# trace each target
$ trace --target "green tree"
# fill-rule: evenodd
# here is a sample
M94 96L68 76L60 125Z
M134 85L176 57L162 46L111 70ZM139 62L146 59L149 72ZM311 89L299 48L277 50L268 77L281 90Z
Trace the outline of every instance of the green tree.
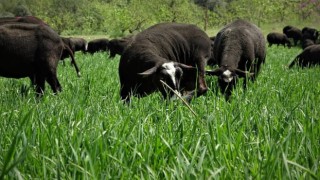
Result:
M19 4L21 5L17 5L13 10L13 14L16 16L28 16L32 15L30 11L29 12L29 8L25 5Z
M91 0L90 1L83 0L0 0L0 16L14 16L33 15L38 17L43 20L59 33L66 35L79 34L106 34L116 37L138 32L150 26L160 22L175 22L196 24L206 30L216 26L221 26L237 18L241 18L249 20L259 25L267 23L294 21L308 21L319 18L320 14L320 2L316 0L213 0L117 0Z
M23 0L1 0L0 5L0 16L22 16L31 15L31 13L29 10L28 6L27 6L25 1Z
M302 0L298 3L297 4L297 8L300 15L301 20L307 20L314 17L312 16L315 15L316 12L320 10L320 2L317 0Z

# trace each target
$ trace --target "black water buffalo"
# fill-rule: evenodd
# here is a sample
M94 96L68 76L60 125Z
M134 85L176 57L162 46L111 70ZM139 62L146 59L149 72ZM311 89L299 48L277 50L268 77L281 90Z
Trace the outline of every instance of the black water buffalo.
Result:
M64 47L62 40L58 34L48 26L36 24L24 23L20 23L16 24L4 24L0 26L0 76L10 78L18 78L29 77L36 88L37 95L42 95L45 88L45 80L49 83L54 93L61 91L61 86L57 78L57 65ZM72 54L70 48L68 53Z
M10 17L0 18L0 25L9 24L20 24L18 23L27 24L36 24L45 26L50 27L44 21L36 17L32 16L24 16L20 17ZM68 57L71 57L71 62L75 67L76 71L79 77L80 73L79 68L78 68L73 55L75 51L73 43L71 42L69 38L67 38L61 37L64 44L64 49L62 54L61 55L60 60L62 60ZM72 52L72 57L70 56L70 52L69 50L73 51Z
M74 51L79 51L83 52L83 53L87 51L87 45L88 45L86 40L84 38L80 38L72 37L70 39L74 46Z
M238 77L250 77L250 80L254 81L258 74L260 70L261 64L265 62L266 52L265 39L262 33L259 28L255 25L249 22L242 20L237 20L227 25L222 29L219 32L216 37L214 45L214 56L218 63L219 68L211 71L207 71L207 75L213 75L218 76L218 83L221 90L225 95L225 96L228 101L230 96L233 88L235 87ZM246 87L247 79L244 79L244 87Z
M110 53L109 57L112 58L113 58L117 55L115 54L122 55L122 52L123 54L125 48L131 43L134 37L135 36L127 36L129 37L125 37L120 39L113 39L109 41L108 48Z
M307 27L304 27L302 30L302 44L301 42L302 49L306 49L305 48L312 45L316 43L319 35L319 33L316 29Z
M68 47L72 52L74 56L75 51L75 47L73 43L70 38L65 37L61 37L62 40L65 46ZM63 51L60 59L63 60L68 57L70 57L70 53L68 53L68 51L65 47L64 51Z
M288 30L293 28L293 26L289 25L285 26L283 29L283 33L288 31Z
M294 46L298 46L297 45L300 40L301 43L302 37L302 32L299 28L291 26L285 26L283 29L283 33L287 35L286 36L289 38L292 38L294 42Z
M100 51L107 51L109 44L109 40L105 38L99 38L101 39L96 39L89 41L87 46L87 50L86 52L93 54Z
M65 45L69 47L72 51L74 55L76 51L86 52L87 46L86 40L82 38L66 37L62 37L62 39ZM63 52L61 57L61 61L62 60L66 58L69 57L67 52Z
M211 55L207 63L207 65L212 66L213 66L217 65L217 61L215 60L213 55L214 51L213 48L214 50L214 41L216 37L217 36L213 36L209 37L211 41Z
M314 41L315 44L319 36L319 33L315 28L305 27L302 30L302 39L309 39Z
M313 40L309 39L303 39L301 44L302 48L303 49L304 49L310 46L315 44L315 42Z
M295 57L293 61L290 63L289 68L291 68L295 65L297 65L301 67L309 67L313 66L320 65L320 45L316 44L317 45L312 45L304 49L302 53Z
M278 47L280 44L283 45L285 48L286 44L288 47L291 47L291 44L289 40L285 34L276 32L272 32L267 35L267 40L269 44L269 48L270 47L274 44L276 44Z
M164 98L172 97L173 93L168 91L161 83L160 79L165 82L173 89L184 94L190 99L195 95L199 96L207 92L207 86L204 78L206 63L210 56L210 40L206 33L194 25L174 23L162 23L153 26L137 34L131 43L122 54L119 65L120 91L121 99L129 102L131 96L143 97L159 90L162 94ZM197 92L195 90L197 86Z

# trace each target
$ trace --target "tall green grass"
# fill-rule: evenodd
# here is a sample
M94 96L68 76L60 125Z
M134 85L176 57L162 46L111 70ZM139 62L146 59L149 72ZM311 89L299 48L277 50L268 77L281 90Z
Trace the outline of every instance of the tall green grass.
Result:
M290 179L320 179L320 127L319 123L320 113L320 68L302 69L298 68L288 69L287 65L301 50L297 48L288 49L274 46L268 49L266 62L256 82L249 84L245 93L240 84L233 93L231 102L226 102L223 97L216 88L216 77L206 77L211 90L207 94L192 101L191 106L198 116L194 116L181 101L164 101L158 92L141 99L133 98L131 106L124 105L120 100L119 92L118 67L119 57L113 60L108 59L104 52L92 55L76 54L76 60L81 69L82 77L78 78L73 67L67 62L64 67L61 63L58 68L58 77L63 88L63 92L55 97L47 84L44 97L40 100L36 99L28 78L19 80L0 78L0 179L131 179Z

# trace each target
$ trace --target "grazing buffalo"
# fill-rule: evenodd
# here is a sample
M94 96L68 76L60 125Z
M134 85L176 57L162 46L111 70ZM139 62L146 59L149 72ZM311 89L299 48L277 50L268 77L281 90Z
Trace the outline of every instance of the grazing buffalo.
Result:
M284 32L286 32L291 29L295 27L292 27L294 26L288 25L283 28L283 33L286 34Z
M314 41L315 44L319 36L319 33L315 28L305 27L302 30L302 38L305 39L309 39Z
M319 33L316 29L307 27L304 27L302 30L302 44L301 42L302 49L306 49L305 48L312 45L316 43L319 35Z
M83 52L83 53L87 51L87 42L84 38L80 38L72 37L70 39L74 46L74 51L79 51Z
M22 17L10 17L0 18L0 27L1 25L10 24L36 24L50 27L45 23L45 22L38 18L33 16L24 16ZM71 42L69 38L63 38L63 37L61 38L64 45L64 49L62 54L61 55L60 60L62 60L68 57L71 57L71 62L75 67L78 77L80 74L80 72L75 62L75 60L73 56L75 51L73 43ZM69 50L73 51L72 52L72 57L68 55L70 54Z
M75 48L73 43L70 38L62 37L61 38L62 40L65 46L65 47L68 47L72 52L73 56L75 52ZM63 52L62 53L60 60L64 60L65 58L70 57L70 53L67 52L69 51L65 48Z
M113 58L117 55L115 54L121 55L122 55L122 54L127 46L131 43L134 37L135 36L127 36L129 37L125 37L120 39L113 39L109 41L109 43L108 48L110 53L109 58Z
M228 101L230 96L233 88L235 87L238 77L244 77L249 76L253 82L259 73L261 64L265 62L266 52L265 39L262 33L259 28L255 25L249 22L242 20L237 20L227 25L217 34L214 45L214 58L218 61L219 68L211 71L207 71L207 75L213 75L218 76L218 83L221 90L225 95L225 96ZM246 87L247 79L244 79L244 87Z
M320 65L320 45L311 45L303 50L303 52L298 55L298 56L294 58L294 60L290 63L289 68L291 68L296 64L301 67L309 67L313 66Z
M64 47L61 37L49 27L44 25L24 23L19 23L17 24L4 24L0 26L0 76L10 78L18 78L29 77L31 81L36 87L36 91L38 96L42 95L45 88L45 80L49 83L54 93L61 91L61 86L57 78L57 65ZM70 54L72 55L72 51L68 48Z
M215 60L213 55L214 51L213 48L214 50L214 41L216 37L217 36L213 36L209 37L211 41L211 55L207 63L207 65L212 66L218 65L217 64L216 60Z
M87 50L86 52L93 54L100 51L107 51L109 44L109 40L105 38L101 38L99 39L95 39L88 42Z
M85 40L82 38L66 37L62 37L62 39L65 45L69 47L72 50L73 54L77 51L79 51L86 52L87 44L86 45L86 40ZM68 54L67 52L63 52L61 59L62 60L66 58L67 56L68 58Z
M315 42L313 40L309 39L303 39L302 42L301 47L302 45L302 49L304 49L310 46L315 44Z
M120 90L121 99L129 102L131 96L143 97L156 91L160 91L164 98L172 97L173 93L166 88L161 84L161 80L168 84L174 90L186 95L186 97L191 98L195 95L199 96L204 94L207 90L205 79L204 80L206 63L210 56L210 40L206 33L194 25L174 23L162 23L153 26L137 34L131 44L126 48L121 57L119 66Z
M280 44L283 45L285 48L286 44L288 47L291 47L291 44L289 40L286 35L282 33L272 32L267 35L267 40L269 44L269 48L270 47L274 44L276 44L278 47Z
M301 43L302 37L302 31L298 28L291 26L287 26L283 28L283 33L287 35L286 36L289 38L292 38L294 42L294 46L297 46L299 40Z

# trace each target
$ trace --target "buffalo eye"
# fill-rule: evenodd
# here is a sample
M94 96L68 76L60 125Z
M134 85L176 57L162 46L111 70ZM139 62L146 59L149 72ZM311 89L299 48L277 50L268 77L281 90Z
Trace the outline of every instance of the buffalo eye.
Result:
M165 69L162 69L159 73L159 79L162 80L166 80L168 78L168 74Z

